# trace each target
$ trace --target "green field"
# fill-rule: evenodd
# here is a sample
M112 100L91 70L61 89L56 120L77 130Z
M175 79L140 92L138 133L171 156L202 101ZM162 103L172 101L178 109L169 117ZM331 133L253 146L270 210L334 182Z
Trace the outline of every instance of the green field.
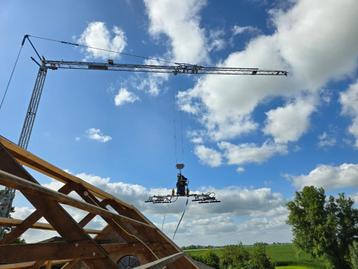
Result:
M321 259L315 259L311 258L308 254L300 252L294 248L293 244L273 244L271 245L267 245L266 250L267 254L271 259L278 266L275 268L284 269L326 269L326 262ZM213 249L198 249L184 250L189 254L195 259L196 256L200 256L212 250L221 257L222 248L215 248ZM248 250L252 249L252 246L246 246Z
M276 268L283 269L309 269L314 268L316 267L301 265L291 265L287 266L276 266Z

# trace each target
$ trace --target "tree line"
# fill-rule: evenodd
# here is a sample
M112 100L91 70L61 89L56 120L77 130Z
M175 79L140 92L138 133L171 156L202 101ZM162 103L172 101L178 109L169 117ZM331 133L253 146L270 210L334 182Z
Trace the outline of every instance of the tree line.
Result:
M289 214L287 222L292 228L294 245L299 249L309 254L314 258L323 258L329 262L329 267L333 269L358 269L358 210L354 205L354 201L342 193L336 197L332 196L327 197L323 188L317 188L313 186L306 186L300 191L296 192L293 200L287 203ZM255 244L252 252L245 249L242 244L223 247L219 257L214 251L208 251L204 255L194 258L214 268L227 269L270 269L275 267L267 256L264 243ZM192 250L203 246L190 246ZM205 248L212 248L212 245Z
M195 256L195 259L208 265L216 269L234 269L238 268L243 269L275 269L274 265L271 261L266 254L266 244L262 243L258 243L254 244L253 249L249 252L241 243L237 245L231 245L223 247L222 251L220 256L211 250L200 256Z

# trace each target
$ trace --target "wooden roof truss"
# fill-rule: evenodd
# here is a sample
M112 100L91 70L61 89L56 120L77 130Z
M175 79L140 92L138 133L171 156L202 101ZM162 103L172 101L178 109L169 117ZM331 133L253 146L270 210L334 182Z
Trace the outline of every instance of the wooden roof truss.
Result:
M0 218L0 225L13 228L0 242L0 269L11 268L52 268L56 265L64 269L97 268L115 269L119 268L118 261L125 256L136 256L141 264L138 268L165 268L172 269L183 268L187 269L198 268L173 242L144 216L139 210L83 180L60 169L0 136L0 184L20 191L36 210L23 220L15 219ZM48 241L28 244L14 244L14 241L30 228L55 231L61 236ZM64 184L57 192L43 186L24 168L30 168ZM108 224L102 230L88 229L84 227L98 215ZM70 206L87 212L83 219L76 221L66 210L63 205ZM69 193L76 193L81 199L77 199ZM38 222L42 217L46 219L48 223Z

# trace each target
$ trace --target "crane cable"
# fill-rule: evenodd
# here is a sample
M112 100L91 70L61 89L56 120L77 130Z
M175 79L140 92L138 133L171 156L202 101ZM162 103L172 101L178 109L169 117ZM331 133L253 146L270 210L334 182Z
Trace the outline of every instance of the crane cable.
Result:
M173 104L174 102L173 109L173 128L174 148L175 162L178 163L178 159L177 140L177 127L176 114L177 116L176 109L176 97L179 91L175 91L173 95ZM180 116L180 132L181 156L182 154L181 162L184 156L183 136L183 121L181 115ZM173 238L174 239L176 233L184 216L186 208L187 208L189 198L187 198L186 204L184 210L180 219L177 225L176 229L174 233ZM162 232L164 227L166 217L166 213L163 217L162 224L162 230L161 228ZM179 197L175 198L178 199L178 198Z
M162 232L164 232L164 229L163 231L165 221L166 215L164 215L161 228Z
M66 41L50 38L33 35L28 34L27 37L30 37L46 41L54 42L77 47L80 47L88 49L92 49L106 52L118 54L127 56L149 60L153 60L166 63L175 64L179 64L170 61L159 58L153 57L149 57L135 54L118 51L92 46Z
M182 163L184 162L184 134L183 136L184 130L182 112L177 110L176 105L177 107L177 102L178 90L175 90L173 96L173 126L174 146L175 162L178 163L178 161Z
M189 201L189 197L187 197L187 198L183 212L181 216L174 232L172 239L174 240L175 236L182 221L186 211L188 207Z
M2 109L4 102L8 92L9 88L10 85L16 68L22 51L25 41L25 37L22 42L18 52L17 55L15 62L11 71L10 76L8 80L7 84L0 103L0 110Z
M181 111L179 111L180 137L180 147L181 159L179 160L183 161L184 159L184 145L183 124L183 120ZM184 209L182 214L179 220L173 235L172 239L174 240L176 234L179 228L189 204L189 197L187 197ZM174 94L174 109L176 112L176 100L178 93L178 91L177 90ZM175 113L174 116L176 115ZM175 142L177 142L176 140Z

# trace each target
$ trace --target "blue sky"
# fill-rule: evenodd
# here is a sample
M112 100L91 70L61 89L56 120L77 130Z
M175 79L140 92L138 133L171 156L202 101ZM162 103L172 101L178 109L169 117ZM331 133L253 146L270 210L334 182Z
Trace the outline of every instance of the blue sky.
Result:
M63 70L49 71L29 147L30 151L137 206L159 226L165 213L168 217L164 231L171 235L183 206L182 202L166 207L144 205L142 201L150 194L167 191L175 185L175 161L186 163L185 173L193 190L214 190L223 203L213 206L190 205L187 215L176 239L179 244L218 244L263 241L291 241L290 229L285 223L286 216L285 203L293 197L295 191L305 185L324 186L329 194L335 195L342 191L358 199L358 165L356 156L358 147L358 92L357 71L358 41L357 18L354 11L358 9L356 1L321 1L295 0L286 5L284 1L192 1L108 1L104 4L97 1L26 2L5 0L0 3L1 63L0 84L4 90L23 35L28 34L64 40L175 62L184 62L211 65L284 69L290 72L289 77L162 76L130 73ZM17 143L38 67L29 58L35 54L27 44L21 56L0 116L0 134ZM109 57L120 63L143 63L143 59L76 48L40 40L33 39L34 44L47 59L106 61ZM32 211L20 195L15 200L18 216ZM41 176L39 180L54 188L59 186ZM37 235L29 234L27 238L35 240Z

